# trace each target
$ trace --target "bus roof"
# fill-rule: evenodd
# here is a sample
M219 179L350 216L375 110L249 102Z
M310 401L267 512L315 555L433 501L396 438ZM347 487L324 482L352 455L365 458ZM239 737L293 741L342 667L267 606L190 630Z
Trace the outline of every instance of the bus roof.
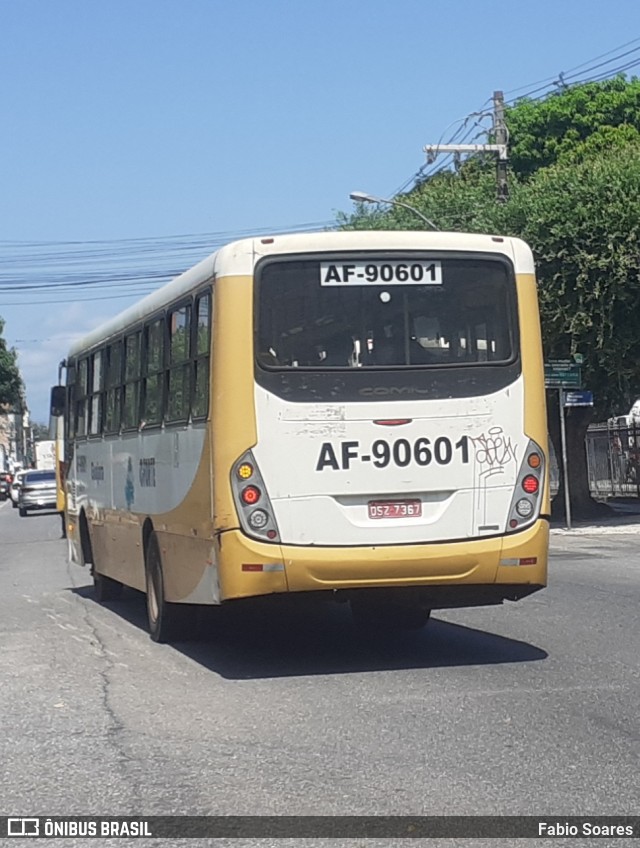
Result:
M98 346L186 295L216 276L250 276L258 260L268 255L365 250L423 250L483 252L506 255L513 262L516 272L534 274L533 258L529 248L521 239L491 235L412 230L413 231L354 230L288 234L248 238L229 243L207 257L169 282L93 330L73 345L68 353L70 358Z

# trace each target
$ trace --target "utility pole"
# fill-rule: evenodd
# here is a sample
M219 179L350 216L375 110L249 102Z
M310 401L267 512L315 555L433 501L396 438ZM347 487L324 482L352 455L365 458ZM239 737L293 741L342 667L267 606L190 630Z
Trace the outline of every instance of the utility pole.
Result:
M506 125L504 119L504 96L502 91L494 91L493 96L493 133L496 143L499 147L504 149L504 155L498 155L496 168L497 190L497 198L498 202L506 202L508 198L507 169L507 153L508 135Z
M488 144L448 144L426 145L423 149L429 163L433 162L438 154L443 152L456 154L463 153L471 153L488 152L497 154L497 165L496 176L497 182L496 197L498 202L505 202L508 198L507 172L508 152L508 134L504 118L504 99L502 91L495 91L493 95L493 121L492 134L496 143Z

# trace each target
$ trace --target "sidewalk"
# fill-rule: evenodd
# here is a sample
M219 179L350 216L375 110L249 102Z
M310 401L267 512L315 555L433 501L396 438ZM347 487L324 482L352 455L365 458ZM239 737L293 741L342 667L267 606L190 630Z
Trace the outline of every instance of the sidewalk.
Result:
M632 499L611 499L605 502L610 509L610 513L584 520L572 519L572 529L568 530L563 519L552 519L550 526L552 534L576 534L593 533L604 534L617 533L640 534L640 500Z

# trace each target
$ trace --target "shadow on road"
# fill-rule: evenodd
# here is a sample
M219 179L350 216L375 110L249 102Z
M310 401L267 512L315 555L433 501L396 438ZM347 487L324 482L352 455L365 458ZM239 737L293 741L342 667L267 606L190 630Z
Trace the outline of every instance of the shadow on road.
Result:
M197 609L197 641L175 642L173 648L209 670L229 679L248 679L353 673L373 671L529 662L543 660L548 656L545 651L530 644L483 631L439 620L436 613L424 630L398 633L373 634L359 630L353 625L348 605L322 602L297 602L296 608L276 597L235 602L230 607ZM122 600L101 606L147 633L145 596L127 589ZM71 590L93 603L92 587L83 587Z

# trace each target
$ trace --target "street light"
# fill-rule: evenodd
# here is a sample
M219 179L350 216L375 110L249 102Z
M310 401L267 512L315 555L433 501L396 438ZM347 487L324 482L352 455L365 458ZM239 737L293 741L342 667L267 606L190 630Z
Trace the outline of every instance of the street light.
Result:
M350 199L356 202L363 203L383 203L395 205L405 208L409 210L419 217L433 229L438 230L439 228L421 212L409 204L393 199L387 199L378 197L359 191L350 192Z

